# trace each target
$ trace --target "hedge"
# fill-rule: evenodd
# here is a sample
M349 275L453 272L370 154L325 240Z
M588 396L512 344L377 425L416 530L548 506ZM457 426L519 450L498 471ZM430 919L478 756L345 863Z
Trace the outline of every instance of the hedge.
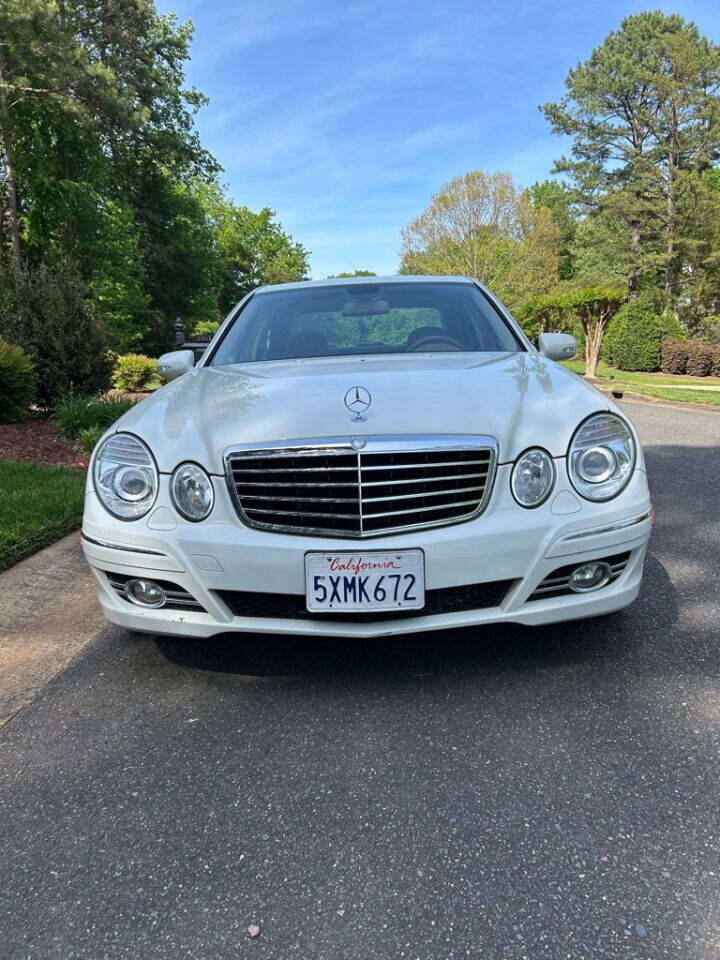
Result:
M688 341L687 348L687 354L686 373L689 375L702 377L709 376L711 372L713 361L714 351L712 347L698 340Z
M678 375L686 373L688 354L688 345L671 338L662 341L661 356L661 370L665 373Z

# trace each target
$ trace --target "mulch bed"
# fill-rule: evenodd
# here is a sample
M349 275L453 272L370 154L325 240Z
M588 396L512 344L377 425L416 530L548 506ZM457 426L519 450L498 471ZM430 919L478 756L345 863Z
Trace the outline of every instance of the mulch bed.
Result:
M83 451L78 451L73 444L61 436L57 428L47 416L35 414L26 422L15 424L0 424L0 460L9 460L39 463L48 466L67 466L86 470L89 460L89 455Z

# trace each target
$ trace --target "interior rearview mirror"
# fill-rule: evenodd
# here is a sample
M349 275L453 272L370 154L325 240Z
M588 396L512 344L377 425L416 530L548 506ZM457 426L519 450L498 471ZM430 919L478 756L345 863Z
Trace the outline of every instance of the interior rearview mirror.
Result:
M192 350L187 349L170 352L162 355L157 362L157 370L160 377L167 382L178 378L192 369L195 361L194 354Z
M561 333L541 333L538 338L538 349L541 354L550 359L555 361L568 360L573 358L577 351L577 343L575 339L572 335Z

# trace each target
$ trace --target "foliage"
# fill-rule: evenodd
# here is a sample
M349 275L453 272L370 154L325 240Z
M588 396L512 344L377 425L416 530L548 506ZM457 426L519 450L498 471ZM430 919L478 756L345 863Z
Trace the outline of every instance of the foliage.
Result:
M84 430L95 428L106 429L133 406L135 401L129 398L91 397L80 395L74 392L68 392L54 408L53 418L63 435L70 439L77 439Z
M623 371L657 371L660 367L662 340L666 337L675 337L682 340L684 333L683 329L673 314L662 314L658 309L657 299L650 294L641 294L621 307L603 342L602 352L604 359Z
M10 423L26 419L29 406L35 395L36 383L34 366L19 347L0 339L0 422Z
M567 314L582 327L585 343L586 375L591 378L595 377L603 339L606 329L627 297L624 289L599 287L570 291L565 298Z
M85 477L82 471L64 467L44 467L33 463L0 462L0 570L4 569L78 528L81 521L84 498Z
M664 373L678 375L685 374L687 369L688 351L688 344L671 338L667 338L662 341L661 352L661 369Z
M566 294L557 292L530 297L515 311L515 315L527 336L532 338L543 332L563 332L572 333L574 324L572 318L568 316L567 301Z
M714 349L713 354L711 370L711 376L720 378L720 346L716 346Z
M712 368L715 350L712 347L698 340L691 340L686 343L687 351L687 360L686 371L688 375L702 377L709 376L711 372Z
M711 345L720 345L720 315L710 314L704 317L697 326L696 333L703 341Z
M578 224L573 193L566 185L553 179L534 183L529 192L535 208L545 208L549 210L559 233L558 258L558 276L560 280L570 279L573 275L573 243Z
M76 438L79 446L86 452L91 453L104 433L106 428L102 426L91 426L80 430Z
M378 275L374 272L369 270L357 269L355 271L349 272L341 272L336 275L330 275L327 279L344 278L350 278L373 277Z
M184 82L193 27L169 14L158 14L153 0L4 0L0 7L0 144L0 256L12 260L11 283L27 262L31 270L73 262L86 301L104 328L108 344L115 350L159 353L171 344L174 321L181 316L189 330L197 321L217 321L241 288L246 291L259 283L304 277L308 254L281 230L268 209L255 213L230 201L217 182L219 165L201 145L193 120L206 99Z
M470 276L486 284L513 309L523 303L529 296L549 292L556 284L558 277L558 247L560 233L548 208L534 205L528 191L518 189L508 173L487 174L481 171L472 171L448 182L433 196L427 209L403 230L401 274L456 274Z
M112 378L112 382L116 389L129 392L146 390L150 384L157 376L157 361L142 354L125 354L117 357Z
M699 34L698 28L678 15L666 16L659 11L649 11L625 18L619 30L612 31L588 59L571 70L566 78L566 94L559 103L548 103L542 108L555 133L573 138L571 157L560 157L554 171L570 176L578 202L591 214L603 213L623 224L629 243L628 288L634 294L647 284L664 286L667 307L677 306L690 273L684 267L695 254L695 229L706 169L720 158L720 97L720 47Z
M200 188L200 197L213 228L218 258L219 279L218 302L220 315L224 316L234 305L253 289L261 285L300 281L306 279L309 266L308 253L302 245L294 241L274 220L275 213L267 207L256 213L245 207L230 202L216 184Z
M193 336L214 336L220 326L220 321L200 321L195 326L193 330Z
M0 321L5 332L25 350L34 362L37 380L37 398L41 403L50 404L70 389L89 394L103 390L108 386L111 366L105 333L92 305L85 299L83 283L70 263L62 263L53 269L42 265L36 269L22 268L15 278L14 295L6 306L6 314Z

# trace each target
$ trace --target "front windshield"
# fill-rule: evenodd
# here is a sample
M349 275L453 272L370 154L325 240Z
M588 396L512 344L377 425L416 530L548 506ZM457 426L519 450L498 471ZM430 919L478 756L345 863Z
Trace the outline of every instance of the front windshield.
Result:
M339 357L375 354L460 352L516 352L524 349L500 315L480 289L470 283L426 282L393 282L323 286L259 292L251 298L230 327L211 359L211 365L217 365L304 358Z

